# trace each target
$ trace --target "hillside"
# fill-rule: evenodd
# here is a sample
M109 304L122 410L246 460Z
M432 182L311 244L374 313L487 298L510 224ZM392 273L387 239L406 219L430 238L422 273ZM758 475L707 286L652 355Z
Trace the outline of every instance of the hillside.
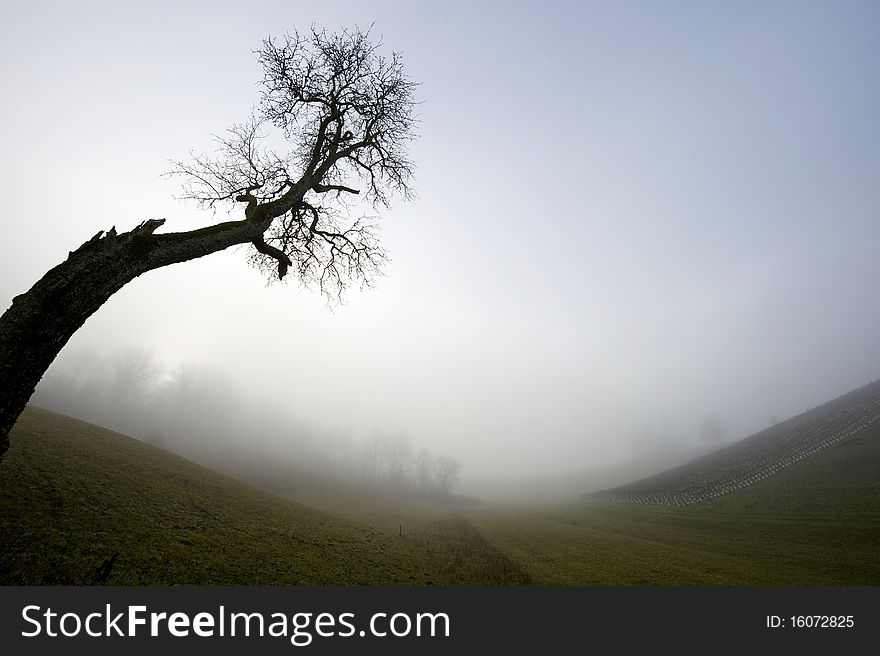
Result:
M24 413L12 433L12 446L0 468L0 584L262 584L409 585L471 583L490 585L524 582L528 580L461 518L428 523L419 531L402 535L361 522L349 521L267 493L133 439L57 414L31 407Z
M583 495L585 499L631 503L682 506L703 502L744 489L768 479L833 445L857 435L880 419L880 381L876 381L818 407L735 443L680 466L643 479L606 490Z
M378 481L361 478L345 478L329 469L283 457L236 448L228 447L208 450L202 449L192 455L192 460L214 471L219 472L266 492L285 498L356 524L363 524L397 535L401 530L405 535L424 529L431 523L445 518L450 514L473 507L478 500L456 496L438 497L421 494L411 489L403 489Z
M874 522L880 528L880 422L876 422L845 439L779 472L773 476L733 493L692 505L687 509L704 514L744 517L768 516L804 520L819 519Z
M599 500L530 508L504 507L468 513L468 519L490 541L540 585L880 585L880 431L880 421L758 483L721 497L681 507L611 502Z
M30 407L14 430L11 450L0 469L0 584L266 584L485 585L518 584L559 585L860 585L880 583L880 421L758 483L725 496L682 507L604 502L517 506L439 504L337 480L291 462L276 461L272 469L257 455L231 463L231 454L217 454L218 462L254 484L290 498L265 492L138 441L53 413Z

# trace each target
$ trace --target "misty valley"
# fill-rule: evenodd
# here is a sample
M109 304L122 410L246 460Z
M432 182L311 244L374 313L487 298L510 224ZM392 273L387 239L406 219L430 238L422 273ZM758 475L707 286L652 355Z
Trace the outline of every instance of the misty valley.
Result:
M880 257L879 3L391 2L114 3L8 2L0 22L2 143L0 169L5 185L0 270L0 585L93 586L405 586L412 595L471 594L458 586L521 586L498 595L554 595L564 586L657 586L803 586L880 586ZM761 625L803 610L742 605ZM495 632L518 641L520 627L508 612ZM754 618L714 625L736 634ZM556 629L534 625L547 641Z
M5 584L46 585L292 584L305 585L859 585L880 583L880 564L876 559L880 523L880 380L740 441L716 447L674 466L656 458L653 471L644 462L559 476L559 481L513 478L481 498L457 491L458 462L413 449L406 435L376 435L357 447L295 427L308 438L285 455L252 448L254 436L239 438L229 413L241 412L209 376L187 372L188 393L175 393L187 420L174 423L174 413L134 412L137 382L145 380L146 360L130 352L116 362L115 383L101 390L98 379L66 374L63 384L49 376L34 401L140 433L140 440L32 404L15 426L11 448L0 471L0 580ZM128 416L102 414L100 398L113 398L104 408L129 407ZM319 438L337 448L317 450Z

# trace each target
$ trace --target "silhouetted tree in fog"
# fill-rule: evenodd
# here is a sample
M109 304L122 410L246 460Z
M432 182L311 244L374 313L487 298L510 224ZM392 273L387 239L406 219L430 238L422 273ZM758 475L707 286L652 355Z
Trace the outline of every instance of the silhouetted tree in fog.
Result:
M460 468L460 463L449 457L439 457L436 462L436 473L439 490L445 494L450 494L452 490L458 483L458 476Z
M359 196L376 206L386 206L394 192L407 196L413 169L405 148L414 135L414 83L405 76L399 55L383 56L368 33L358 29L335 33L317 31L264 41L256 55L263 70L260 98L251 117L229 129L212 154L192 153L188 160L174 162L171 173L184 179L184 196L210 209L223 204L241 207L241 218L185 232L158 233L166 219L146 219L131 231L101 230L43 276L30 290L14 298L11 306L0 318L0 459L8 448L8 434L47 368L78 328L120 288L147 271L197 258L241 244L250 244L250 262L280 280L292 269L301 282L314 285L323 293L337 298L350 283L371 284L385 258L372 222L349 218L347 198ZM264 145L273 130L286 140L288 149L282 152ZM260 339L259 321L254 319L254 339ZM101 188L94 190L95 202L101 202Z
M415 473L416 485L423 491L430 491L436 479L434 460L426 449L422 448L416 456L415 463Z
M384 433L376 431L366 440L358 451L360 465L356 471L365 478L400 489L414 491L432 496L441 495L449 495L457 483L461 465L454 458L445 457L434 458L425 448L420 448L416 454L413 450L410 438L404 433ZM337 463L344 471L349 469L341 458L337 458ZM349 453L345 460L354 455Z
M388 468L387 477L389 481L397 485L402 485L408 482L411 468L412 451L409 439L405 434L397 433L390 436L387 443L387 448Z
M137 348L127 348L116 353L111 360L111 378L109 391L115 401L124 402L132 399L143 398L148 395L161 373L161 368L154 360L150 352Z
M150 412L154 393L163 369L154 359L150 352L139 348L130 347L118 351L109 360L109 377L100 402L103 412L104 420L101 424L113 429L135 435L141 435L150 421Z

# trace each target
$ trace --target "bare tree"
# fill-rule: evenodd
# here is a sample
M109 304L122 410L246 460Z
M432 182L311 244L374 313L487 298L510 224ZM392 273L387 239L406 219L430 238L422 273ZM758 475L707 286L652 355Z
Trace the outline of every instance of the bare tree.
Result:
M436 473L438 486L441 492L445 494L450 494L452 490L458 483L459 479L460 463L451 457L438 457L436 463Z
M430 454L426 449L421 448L416 456L415 463L415 480L418 487L425 492L429 491L434 483L435 477L435 464Z
M387 444L388 470L386 474L387 480L391 483L398 486L402 486L408 483L411 466L412 456L412 449L409 437L402 433L395 433L387 437Z
M161 375L162 369L149 351L135 347L130 347L117 352L111 359L111 377L110 396L116 402L129 402L136 399L139 403L144 403L144 399L150 392L152 387Z
M103 230L69 254L68 259L49 271L28 291L14 298L11 306L0 318L0 459L8 446L8 434L43 374L72 335L108 298L136 277L150 270L198 258L240 244L251 244L250 262L282 280L292 267L303 284L313 284L330 297L337 297L352 283L371 284L385 259L373 222L362 218L349 220L351 205L346 199L363 198L375 208L385 206L396 192L408 198L413 168L406 149L414 134L415 84L406 77L399 54L383 56L368 31L357 29L331 33L316 31L264 41L256 54L263 70L262 93L251 117L219 138L215 154L191 153L190 159L174 162L170 173L184 178L184 196L212 209L222 205L242 207L243 217L186 232L157 232L166 220L148 219L130 231ZM285 152L269 146L266 140L277 134L285 145Z

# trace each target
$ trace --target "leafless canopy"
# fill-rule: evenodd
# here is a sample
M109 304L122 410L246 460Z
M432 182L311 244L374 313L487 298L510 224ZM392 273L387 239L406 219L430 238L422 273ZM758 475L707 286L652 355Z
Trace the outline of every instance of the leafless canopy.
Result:
M409 198L413 166L406 149L414 134L415 84L406 77L399 54L381 55L369 32L358 29L333 33L313 29L308 33L266 40L256 54L263 69L261 97L250 118L216 138L217 148L213 154L191 153L188 161L173 161L170 174L184 177L183 196L212 209L223 203L243 204L246 218L256 227L251 262L282 279L292 266L304 283L315 283L325 295L337 298L352 281L370 284L385 259L374 225L366 218L350 219L361 198L376 208L387 205L395 192Z

